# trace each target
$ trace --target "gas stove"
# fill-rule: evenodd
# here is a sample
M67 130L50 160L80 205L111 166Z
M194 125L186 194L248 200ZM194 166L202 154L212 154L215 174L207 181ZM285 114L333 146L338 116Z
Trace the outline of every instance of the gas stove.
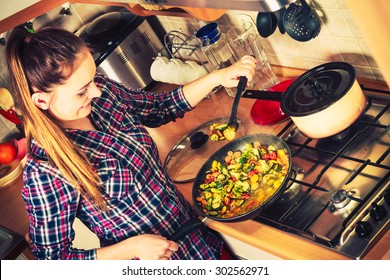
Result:
M292 121L287 121L278 134L289 146L292 153L293 171L288 183L288 188L277 201L268 207L254 220L297 235L329 248L354 259L361 259L390 227L390 129L390 92L378 89L369 88L361 85L362 89L367 97L367 105L363 113L355 123L339 134L325 139L313 139L305 137L295 126Z

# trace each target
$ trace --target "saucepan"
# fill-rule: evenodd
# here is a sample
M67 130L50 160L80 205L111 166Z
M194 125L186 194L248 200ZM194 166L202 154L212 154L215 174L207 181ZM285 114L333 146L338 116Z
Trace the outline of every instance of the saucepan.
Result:
M228 143L218 150L203 164L196 177L193 185L192 194L194 208L198 214L204 218L224 222L234 222L252 219L258 215L266 207L271 204L286 190L292 171L291 165L292 161L291 152L287 144L280 138L271 134L260 133L240 137Z
M366 104L366 98L356 79L356 72L353 66L344 62L330 62L316 67L307 71L293 81L284 92L271 92L255 90L246 90L242 97L259 99L274 100L280 101L281 109L283 113L289 116L301 132L308 137L313 138L324 138L332 136L342 131L354 123L363 111Z

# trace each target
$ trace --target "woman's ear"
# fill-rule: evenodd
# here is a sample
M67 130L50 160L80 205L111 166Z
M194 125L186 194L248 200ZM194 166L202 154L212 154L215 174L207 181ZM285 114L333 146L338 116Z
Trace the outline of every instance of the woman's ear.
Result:
M32 100L35 105L36 106L41 109L44 110L50 109L49 108L49 106L50 98L48 94L39 91L32 93Z

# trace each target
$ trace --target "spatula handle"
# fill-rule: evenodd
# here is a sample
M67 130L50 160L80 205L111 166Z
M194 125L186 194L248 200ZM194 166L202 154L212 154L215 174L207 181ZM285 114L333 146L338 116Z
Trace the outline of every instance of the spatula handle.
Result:
M237 90L234 100L231 113L230 122L236 122L237 112L239 103L242 93L244 90L247 82L247 78L245 76L241 76L238 83Z

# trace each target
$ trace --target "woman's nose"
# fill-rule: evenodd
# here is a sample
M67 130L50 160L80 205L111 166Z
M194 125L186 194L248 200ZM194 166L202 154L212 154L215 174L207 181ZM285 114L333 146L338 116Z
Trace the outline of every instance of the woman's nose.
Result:
M91 83L91 87L89 97L89 98L93 99L92 98L101 96L101 92L99 88L97 87L95 83Z

